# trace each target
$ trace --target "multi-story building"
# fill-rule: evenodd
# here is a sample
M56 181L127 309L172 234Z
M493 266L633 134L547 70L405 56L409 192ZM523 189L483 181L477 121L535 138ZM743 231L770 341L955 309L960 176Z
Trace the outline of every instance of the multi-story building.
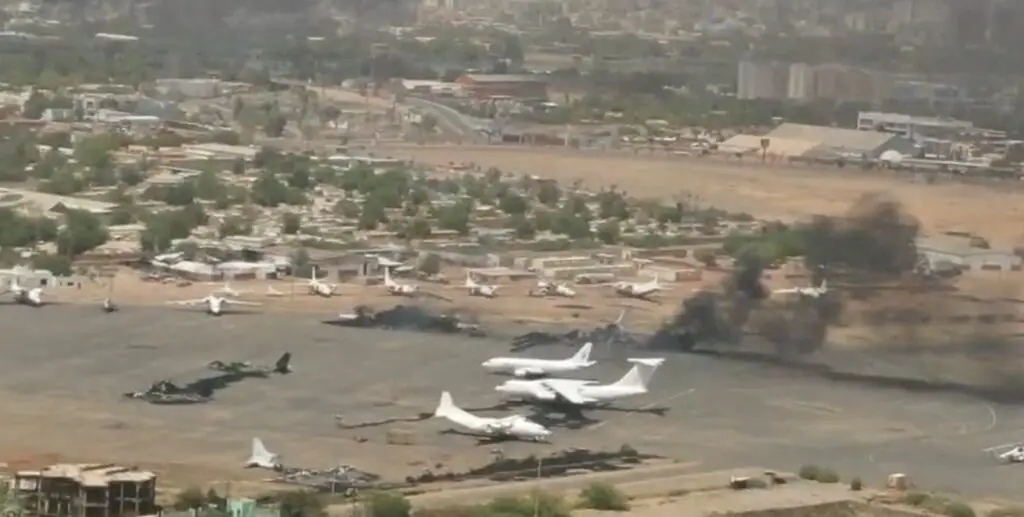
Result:
M149 472L111 465L87 464L58 464L36 471L20 471L16 473L13 486L29 514L45 517L119 517L149 515L155 513L156 475Z
M803 63L790 64L789 73L787 95L788 99L799 101L807 101L815 99L815 68L809 64Z
M789 64L770 62L761 62L745 60L739 63L738 71L737 94L738 99L781 99L788 97L789 75Z

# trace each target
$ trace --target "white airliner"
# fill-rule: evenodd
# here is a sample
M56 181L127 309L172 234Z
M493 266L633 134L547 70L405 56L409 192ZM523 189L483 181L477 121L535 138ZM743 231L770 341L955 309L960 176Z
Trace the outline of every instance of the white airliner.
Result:
M315 267L311 271L311 276L308 284L309 294L316 295L328 298L334 295L336 290L336 285L322 282L317 278L317 271Z
M648 393L649 383L656 369L663 363L664 359L628 359L635 366L615 383L600 385L596 381L565 379L516 380L508 380L494 389L499 392L528 401L558 402L576 406L598 405L619 399Z
M475 416L454 405L450 392L444 391L434 415L438 418L443 418L470 430L472 434L476 434L491 437L503 437L537 441L544 441L551 435L551 431L543 426L520 415L514 415L503 418L491 418Z
M616 293L622 296L630 297L634 298L645 299L663 289L659 282L659 278L657 274L651 282L640 283L622 282L618 282L613 285Z
M489 359L482 363L483 367L492 372L500 372L511 373L519 378L541 377L556 373L562 373L575 371L595 365L596 361L588 360L594 344L587 342L572 357L559 360L518 357L497 357Z
M389 268L384 268L384 284L390 294L398 296L410 296L416 294L420 288L417 285L413 284L408 284L395 282L391 277Z
M797 287L773 290L773 294L797 294L801 296L817 298L827 293L827 280L823 279L819 287Z
M492 298L496 297L497 292L499 285L479 284L473 280L471 274L467 272L465 287L466 287L470 296L478 296L488 298Z
M280 455L268 451L260 439L254 437L252 441L252 451L251 455L244 465L245 468L260 468L274 470L278 470L282 468L281 458Z
M560 283L552 282L545 280L538 280L538 288L541 294L545 296L556 296L569 298L573 298L577 295L576 291L564 284Z
M192 307L202 305L209 314L217 316L221 315L228 307L233 305L244 306L260 306L261 304L254 302L243 301L219 296L212 294L203 298L197 299L176 301L166 302L170 304Z
M28 288L20 285L17 278L12 278L9 283L6 291L12 295L15 303L38 307L43 304L43 291L42 287Z

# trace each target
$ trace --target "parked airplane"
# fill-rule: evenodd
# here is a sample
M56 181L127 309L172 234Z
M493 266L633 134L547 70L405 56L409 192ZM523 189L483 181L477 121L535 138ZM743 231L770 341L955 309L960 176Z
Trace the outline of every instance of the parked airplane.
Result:
M543 426L520 415L514 415L503 418L490 418L473 415L454 405L450 392L444 391L434 415L438 418L444 418L469 430L473 434L491 437L513 438L525 440L544 441L551 435L551 431Z
M595 365L596 361L588 360L594 344L588 342L581 347L572 357L560 360L517 357L497 357L489 359L482 363L483 367L492 372L511 372L515 377L526 378L543 377L555 373L562 373L575 371Z
M827 293L827 280L823 279L819 287L803 287L805 288L798 287L779 289L773 291L773 294L797 294L801 296L817 298Z
M616 293L623 296L642 299L646 299L663 289L659 282L659 278L656 274L654 278L651 282L640 283L622 282L615 283L613 287Z
M273 366L267 365L256 365L247 361L238 361L227 363L217 360L213 361L208 364L208 368L213 370L230 373L234 373L264 375L268 375L272 373L284 374L288 374L293 372L290 366L291 352L285 352L275 363Z
M283 468L280 455L270 452L259 438L254 437L252 441L252 451L251 455L244 465L245 468L260 468L274 470L279 470Z
M117 312L119 309L117 305L116 306L110 297L104 299L102 309L106 313L110 313Z
M243 301L219 296L212 294L203 298L190 300L172 301L167 303L171 304L192 307L202 305L209 314L217 316L223 314L224 310L230 306L234 305L245 306L260 306L261 304L254 302Z
M633 368L615 383L600 385L596 381L565 379L509 380L494 389L499 392L528 401L554 402L578 406L598 405L618 399L647 393L649 383L656 369L663 363L664 359L628 359L634 364Z
M311 277L308 285L309 289L309 294L316 295L328 298L334 295L336 290L336 285L322 282L317 278L317 272L315 268L311 272Z
M1006 445L997 446L984 449L984 452L991 453L999 460L1006 463L1024 463L1024 444L1004 444Z
M569 298L572 298L576 296L577 292L563 283L550 282L546 280L540 280L538 283L538 290L542 296L557 296Z
M416 268L412 266L406 265L401 262L393 260L384 256L373 254L367 254L366 258L376 259L378 266L395 271L410 271Z
M43 291L42 287L28 288L21 285L16 277L11 279L7 287L6 292L11 294L15 303L37 307L43 306Z
M271 297L284 297L286 294L276 289L271 285L267 284L266 296Z
M469 295L474 296L479 296L487 298L495 298L499 285L477 284L472 278L471 274L467 272L466 281L465 286L468 290Z
M384 283L390 294L398 296L411 296L417 294L419 290L418 286L414 284L408 284L395 282L391 277L389 268L384 268Z

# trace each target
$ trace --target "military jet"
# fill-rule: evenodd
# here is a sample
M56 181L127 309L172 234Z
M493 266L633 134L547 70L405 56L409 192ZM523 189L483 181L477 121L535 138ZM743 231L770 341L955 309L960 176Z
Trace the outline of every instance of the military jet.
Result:
M288 374L292 372L290 365L291 356L290 352L285 352L276 362L273 366L265 365L256 365L248 361L238 361L227 363L217 360L213 361L207 365L209 369L227 373L246 375L268 375L273 373L284 374Z

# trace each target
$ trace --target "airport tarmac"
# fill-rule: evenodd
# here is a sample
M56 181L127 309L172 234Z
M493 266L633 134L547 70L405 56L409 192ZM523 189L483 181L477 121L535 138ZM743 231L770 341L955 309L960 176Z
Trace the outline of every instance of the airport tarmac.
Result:
M492 388L502 380L478 368L485 358L507 353L508 343L494 339L341 328L325 325L310 314L235 314L216 317L184 310L126 307L120 312L104 316L96 306L56 305L36 309L18 306L0 306L0 320L7 336L0 345L0 394L4 399L4 425L0 427L0 460L16 465L27 458L129 463L177 473L164 479L241 480L266 477L238 468L248 454L251 436L259 436L289 464L322 468L343 463L398 478L431 468L438 472L485 463L492 456L492 446L481 446L471 437L442 433L451 426L434 419L420 421L418 414L432 412L442 389L451 391L457 404L468 409L493 407L500 399ZM553 444L503 443L500 448L509 456L573 447L612 449L626 443L641 451L700 463L708 469L758 465L790 471L812 462L876 485L892 472L904 472L922 486L951 488L976 496L1010 497L1020 492L1007 470L981 449L1024 439L1024 416L1019 407L986 402L964 395L918 393L824 380L766 366L693 355L672 354L654 377L651 394L622 402L621 407L645 409L641 412L588 411L593 420L579 429L566 429L556 422ZM244 380L219 392L213 403L189 406L159 406L123 399L122 392L145 389L154 381L166 379L181 383L215 373L204 368L212 360L271 363L285 350L293 352L294 375ZM595 366L586 376L612 382L630 367L619 358ZM384 436L397 428L412 434L413 446L386 445ZM572 347L550 346L531 349L530 356L568 357ZM608 352L597 346L597 359ZM339 428L335 415L348 427Z

